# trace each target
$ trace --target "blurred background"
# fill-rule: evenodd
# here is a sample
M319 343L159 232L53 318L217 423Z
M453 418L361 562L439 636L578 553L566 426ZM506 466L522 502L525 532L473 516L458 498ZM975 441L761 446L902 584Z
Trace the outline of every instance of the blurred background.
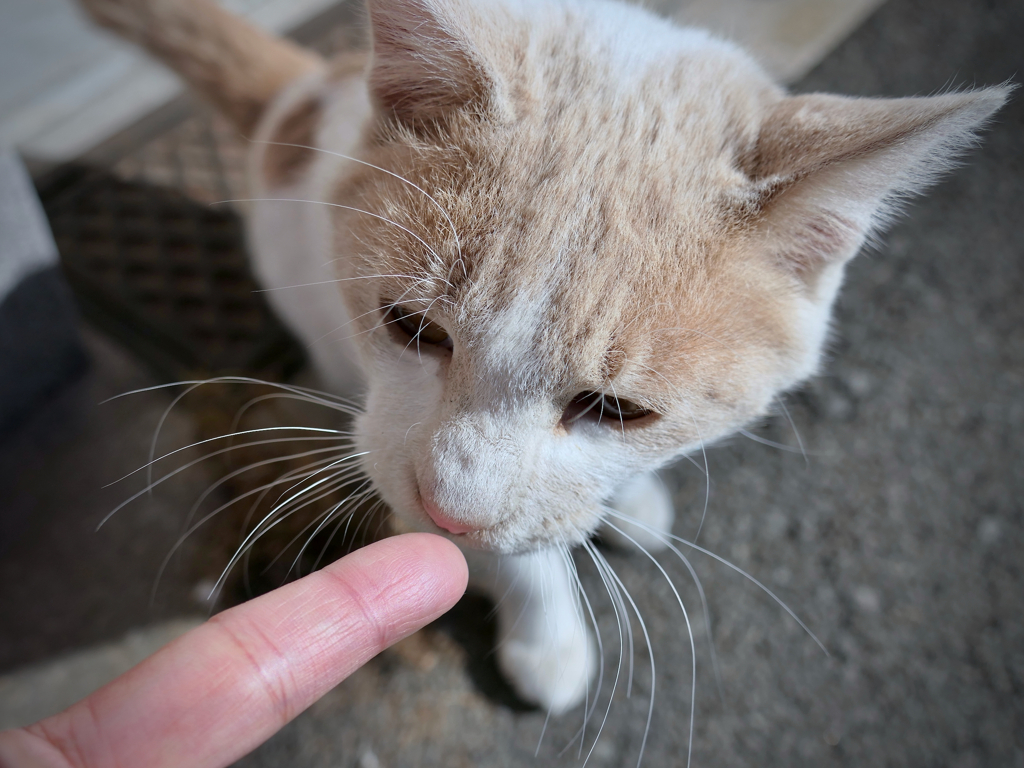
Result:
M709 452L710 497L701 543L766 583L809 625L831 652L827 657L769 598L734 572L695 553L694 564L708 596L722 683L717 683L698 617L694 766L1024 766L1024 236L1024 109L1018 96L998 116L977 150L849 268L825 375L788 399L777 417ZM265 390L238 385L194 393L166 414L178 390L156 390L104 403L117 395L174 381L230 374L304 383L303 353L253 290L238 209L217 202L243 196L244 141L184 91L170 73L87 25L68 0L0 0L0 728L21 725L61 710L227 603L276 584L274 546L252 572L268 575L231 586L216 607L205 599L236 544L243 518L229 516L188 538L155 581L194 504L210 485L240 465L221 458L198 465L97 524L145 484L139 476L107 486L145 463L159 424L158 453L224 433L238 407ZM517 701L496 672L487 601L470 594L450 615L375 659L238 765L248 766L569 766L579 764L581 710L553 720ZM797 92L826 91L868 96L922 95L1019 78L1024 58L1024 3L1019 0L659 0L648 7L740 40ZM646 729L652 654L658 671L644 765L685 765L690 711L690 642L669 585L644 557L607 553L650 630L651 649L636 647L633 695L618 691L589 766L635 765ZM233 0L224 4L324 52L344 49L364 33L359 3L330 0ZM679 509L676 534L693 535L705 504L703 473L684 463L666 473ZM614 615L597 576L580 565L605 637L607 670L618 660ZM661 558L694 615L700 600L682 564ZM203 513L260 480L243 474L208 494ZM298 415L271 410L249 415L259 426ZM183 452L178 466L202 454Z

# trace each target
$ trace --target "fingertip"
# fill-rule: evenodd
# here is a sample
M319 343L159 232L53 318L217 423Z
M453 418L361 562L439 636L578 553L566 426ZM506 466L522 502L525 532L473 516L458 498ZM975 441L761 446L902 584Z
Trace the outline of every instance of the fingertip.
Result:
M468 582L468 567L465 557L456 545L440 536L427 533L407 533L377 541L343 558L325 569L330 574L361 585L357 590L384 598L387 609L402 615L404 621L427 623L450 609L465 593Z
M445 610L453 605L465 593L468 583L468 566L465 556L456 545L444 537L428 533L407 533L387 539L403 556L411 559L414 567L435 587L438 601L447 603Z

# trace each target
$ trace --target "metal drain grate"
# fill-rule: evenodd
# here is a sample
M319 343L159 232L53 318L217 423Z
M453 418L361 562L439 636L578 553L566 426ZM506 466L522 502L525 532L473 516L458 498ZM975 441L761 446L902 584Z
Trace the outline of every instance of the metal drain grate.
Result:
M231 373L281 379L297 369L302 363L302 351L271 312L259 293L248 267L241 221L233 211L199 204L171 189L121 179L109 173L73 168L40 190L68 279L86 317L133 350L170 381Z
M182 120L117 157L107 172L66 166L40 182L39 191L51 223L67 277L87 318L135 351L165 377L172 380L228 373L246 373L280 380L301 365L303 352L270 312L249 273L241 223L229 205L210 207L209 203L245 196L244 165L247 143L224 119L198 104ZM295 34L323 54L365 46L366 27L358 7L342 3Z

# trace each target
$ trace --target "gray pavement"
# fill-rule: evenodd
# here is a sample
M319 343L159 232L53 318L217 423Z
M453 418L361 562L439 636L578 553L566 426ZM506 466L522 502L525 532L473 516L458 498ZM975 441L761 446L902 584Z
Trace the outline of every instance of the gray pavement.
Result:
M840 305L828 373L786 403L809 457L738 438L709 452L712 496L700 542L761 579L803 618L830 651L828 658L769 598L737 574L695 553L692 557L709 597L722 683L719 695L706 642L698 636L694 766L879 766L1024 767L1024 474L1021 469L1024 422L1024 241L1018 222L1024 184L1024 104L1019 96L1003 111L979 150L889 233L883 247L854 261ZM120 635L146 620L192 613L191 586L210 569L199 550L187 555L150 613L146 606L154 565L172 541L189 488L180 488L116 520L97 537L88 532L119 492L95 490L98 481L138 462L160 400L149 402L149 413L94 412L86 407L103 392L132 387L147 377L102 340L91 338L98 357L91 379L24 428L18 450L3 449L1 487L35 510L0 562L0 670ZM559 756L582 723L579 711L553 721L514 702L488 655L494 632L481 599L470 597L437 625L381 655L238 765L245 766L578 766L576 746ZM1003 0L968 4L951 0L891 0L796 88L873 95L928 94L949 85L995 83L1017 76L1024 59L1024 3ZM643 764L656 767L686 765L691 660L685 624L666 582L642 556L607 554L634 597L650 633L656 667L654 708ZM618 693L589 766L635 765L645 730L651 682L649 654L637 647L632 697ZM703 477L686 464L668 474L680 509L677 534L693 535L704 504ZM608 669L616 662L614 618L593 571L580 564L603 627ZM789 420L779 416L757 430L762 437L795 447ZM693 614L698 599L683 566L662 558ZM187 438L189 425L179 422L175 438Z

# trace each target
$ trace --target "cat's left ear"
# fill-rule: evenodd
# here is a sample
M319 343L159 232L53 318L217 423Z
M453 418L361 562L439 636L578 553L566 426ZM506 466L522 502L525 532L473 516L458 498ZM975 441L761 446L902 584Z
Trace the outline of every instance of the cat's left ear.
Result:
M882 99L851 98L817 94L786 97L769 109L753 151L740 163L752 182L748 204L748 220L759 248L813 286L821 272L854 256L870 233L887 223L903 200L920 193L953 165L958 155L974 142L976 133L1004 102L1012 89L1006 86L926 98Z
M483 111L501 110L501 91L495 71L481 47L493 34L495 10L488 16L482 15L473 0L367 0L372 29L373 55L369 76L370 91L379 109L407 124L423 124L438 119L455 110L468 108Z

